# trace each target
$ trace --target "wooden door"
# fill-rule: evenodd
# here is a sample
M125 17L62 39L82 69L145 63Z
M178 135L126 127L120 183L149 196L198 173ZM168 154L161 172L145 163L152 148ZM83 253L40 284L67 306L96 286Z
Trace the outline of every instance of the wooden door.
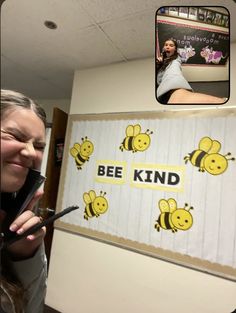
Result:
M54 108L53 112L53 116L51 134L49 146L48 156L46 170L46 180L44 186L44 194L39 204L41 215L46 218L50 215L53 215L55 212L59 181L60 177L62 156L63 152L66 130L68 114L58 108ZM51 246L53 235L53 225L47 225L47 232L45 238L45 249L49 265Z

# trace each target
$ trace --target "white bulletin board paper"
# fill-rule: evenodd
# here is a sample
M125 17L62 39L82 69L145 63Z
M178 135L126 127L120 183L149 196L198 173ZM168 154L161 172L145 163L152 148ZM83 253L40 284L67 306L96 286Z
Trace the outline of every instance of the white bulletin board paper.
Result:
M236 109L221 109L163 112L75 115L69 117L57 204L57 211L73 205L78 205L80 209L66 215L55 223L56 228L69 231L121 247L230 279L236 281L236 160Z

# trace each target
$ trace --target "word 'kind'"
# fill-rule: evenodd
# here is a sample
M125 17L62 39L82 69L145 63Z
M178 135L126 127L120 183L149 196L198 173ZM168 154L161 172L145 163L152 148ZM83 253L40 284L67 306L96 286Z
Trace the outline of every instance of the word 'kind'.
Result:
M147 188L163 190L179 191L183 191L184 180L184 176L185 166L174 166L158 164L152 164L132 163L128 170L126 162L110 161L97 161L96 174L95 180L99 182L103 182L113 184L123 184L128 183L132 186L138 188Z

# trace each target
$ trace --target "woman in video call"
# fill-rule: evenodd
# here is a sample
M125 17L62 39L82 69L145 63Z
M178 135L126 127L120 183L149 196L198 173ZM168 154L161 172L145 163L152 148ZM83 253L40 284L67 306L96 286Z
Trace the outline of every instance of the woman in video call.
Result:
M12 204L16 195L23 185L25 181L30 168L39 170L41 165L45 143L45 136L46 116L44 110L30 99L20 93L8 90L1 90L1 193L0 226L1 237L0 243L1 251L0 262L0 312L13 313L43 313L45 293L46 293L46 283L47 265L43 242L46 231L44 227L33 234L19 240L8 246L3 246L3 233L10 229L14 233L19 235L23 233L32 226L40 223L40 218L34 214L33 209L36 203L42 195L43 191L37 191L25 211L12 220L8 217L12 215Z
M203 103L222 104L226 102L228 98L221 98L205 94L194 92L189 84L182 74L181 63L181 59L178 53L178 49L177 42L171 39L165 41L163 48L161 56L157 58L156 66L157 72L157 91L156 96L158 101L163 104L182 104L194 103L199 104Z

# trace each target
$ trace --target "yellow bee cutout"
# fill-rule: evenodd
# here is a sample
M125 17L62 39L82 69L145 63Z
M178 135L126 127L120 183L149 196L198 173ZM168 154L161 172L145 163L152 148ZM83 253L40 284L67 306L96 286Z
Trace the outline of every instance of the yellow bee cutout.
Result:
M221 174L226 171L226 170L228 166L228 161L231 160L235 160L235 158L229 158L230 154L232 153L228 153L225 155L218 154L221 148L221 143L208 137L204 137L200 140L198 149L195 150L184 157L185 163L186 165L189 160L193 166L199 167L199 171L202 172L208 171L207 172L213 175L217 175Z
M159 233L160 229L161 228L167 230L172 230L173 233L177 232L177 230L187 230L192 227L193 222L193 218L191 213L189 211L194 208L190 206L188 210L186 209L189 206L186 203L184 208L177 208L177 203L175 199L171 198L167 200L163 199L161 199L158 203L159 208L161 212L161 213L156 221L155 228Z
M89 161L89 155L90 157L94 150L94 146L92 142L87 139L89 138L86 137L84 138L80 138L82 139L82 143L81 144L77 143L76 142L70 150L70 154L74 157L76 165L78 169L82 169L83 164L87 161Z
M108 209L108 202L105 197L106 193L101 191L99 196L97 196L94 190L91 190L87 193L86 191L83 195L83 199L86 205L84 212L84 219L88 220L88 218L91 218L95 216L99 218L100 214L104 214Z
M141 133L141 126L138 124L134 125L128 125L126 129L126 136L123 141L119 148L123 152L124 149L128 151L132 151L133 153L139 151L141 152L147 150L150 144L151 140L150 136L153 132L148 129L147 129L145 133Z

